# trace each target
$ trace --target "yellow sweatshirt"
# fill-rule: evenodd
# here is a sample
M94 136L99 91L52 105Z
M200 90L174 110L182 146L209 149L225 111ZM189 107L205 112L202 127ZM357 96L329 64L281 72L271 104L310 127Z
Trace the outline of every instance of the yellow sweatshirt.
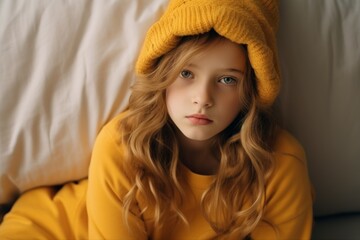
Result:
M58 187L49 187L34 189L23 194L18 200L10 212L5 217L3 222L0 226L0 239L137 239L177 239L181 240L196 239L209 239L215 236L215 233L203 217L200 210L200 196L209 185L213 177L196 174L183 166L182 168L190 187L187 194L189 198L182 210L190 224L166 222L164 228L158 229L151 224L151 211L146 211L142 214L145 204L143 200L139 198L137 204L133 206L129 215L130 233L124 223L122 214L123 208L122 199L131 186L120 164L123 153L122 147L119 143L117 128L118 116L104 127L98 136L95 144L89 171L89 179L71 183ZM275 170L268 182L266 188L267 197L265 211L263 218L251 235L252 239L310 239L312 226L312 205L311 186L308 175L304 152L300 144L286 131L282 131L277 140L275 158Z

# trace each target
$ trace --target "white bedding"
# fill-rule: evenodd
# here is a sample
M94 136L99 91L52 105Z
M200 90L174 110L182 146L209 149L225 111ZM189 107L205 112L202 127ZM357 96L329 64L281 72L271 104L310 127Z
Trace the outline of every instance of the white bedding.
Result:
M86 0L68 1L53 1L43 0L25 1L1 0L0 5L0 127L1 134L0 154L0 203L8 202L16 194L37 186L57 184L86 177L93 143L98 132L103 124L121 110L126 103L129 92L129 87L134 78L133 66L145 33L150 24L160 15L167 3L165 0L145 1L122 0L118 1L90 1Z
M163 12L168 0L79 0L75 1L21 0L1 0L0 8L0 204L6 203L19 193L38 186L58 184L86 177L93 143L101 126L123 108L129 95L129 87L134 79L133 70L135 59L147 28ZM360 0L281 0L279 46L283 83L283 87L279 103L284 124L303 144L307 152L310 172L317 194L315 209L317 215L360 210L360 178L358 174L360 165Z

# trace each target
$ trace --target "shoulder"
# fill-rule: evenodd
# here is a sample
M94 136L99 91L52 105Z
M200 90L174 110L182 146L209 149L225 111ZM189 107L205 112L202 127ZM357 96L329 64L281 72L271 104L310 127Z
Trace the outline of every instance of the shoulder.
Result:
M301 143L291 134L285 130L281 129L277 131L277 132L273 148L274 166L274 172L271 178L276 179L280 177L284 179L291 179L293 176L300 175L297 177L308 178L307 163L306 154L304 149Z
M125 149L122 141L120 129L120 120L124 117L124 113L120 113L104 125L99 132L96 138L93 150L93 154L92 159L100 154L102 160L105 156L113 158L117 157L123 153Z
M308 179L308 176L306 155L303 147L300 143L295 137L285 130L282 129L277 132L273 149L274 165L274 171L270 179L272 181L278 180L282 182L287 179L293 181L295 176L300 180L299 178Z
M310 210L312 203L312 189L308 173L305 151L297 139L288 132L284 130L280 130L277 135L274 147L274 166L273 171L267 181L266 189L267 205L267 214L270 219L275 219L278 223L297 216L307 209Z
M273 149L276 156L277 155L289 155L299 160L305 164L306 164L306 155L303 147L299 141L291 134L287 131L283 129L279 129L276 134L276 136Z
M97 136L95 142L92 153L91 164L104 164L110 162L103 159L114 159L119 157L124 150L121 141L121 136L119 128L119 121L121 118L121 114L119 114L102 127Z
M121 135L120 134L119 128L120 120L124 117L125 113L120 113L114 117L103 126L100 131L97 138L102 137L106 138L110 138L118 140L119 139Z
M92 154L91 158L89 174L89 179L94 177L98 180L102 179L113 183L118 181L127 182L126 175L123 168L124 162L126 155L126 147L121 141L121 135L119 126L119 122L123 115L124 114L119 114L108 122L100 131L97 137L94 145Z
M262 220L252 234L255 239L269 239L272 231L275 239L309 239L311 234L312 224L312 216L313 192L308 173L306 161L306 157L304 149L298 140L288 132L284 130L279 130L276 135L276 139L273 150L273 170L267 179L266 185L264 214Z

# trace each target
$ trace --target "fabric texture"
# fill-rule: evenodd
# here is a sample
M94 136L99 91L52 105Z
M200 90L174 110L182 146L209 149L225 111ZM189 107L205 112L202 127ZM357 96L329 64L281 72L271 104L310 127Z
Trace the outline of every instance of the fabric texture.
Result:
M87 177L92 148L96 137L102 126L122 110L126 104L130 93L130 87L135 78L134 73L134 65L146 31L165 9L168 0L137 1L119 0L110 1L96 0L58 1L39 0L33 1L9 0L0 0L0 7L0 204L8 204L17 196L27 190L40 186L61 184L65 182L78 180Z
M280 86L280 76L278 64L276 41L276 34L278 27L279 14L278 5L278 0L252 0L254 1L240 0L236 1L230 0L172 0L164 14L149 30L146 36L136 67L137 73L142 74L152 72L159 58L177 45L182 36L194 35L204 33L213 29L219 34L239 44L246 44L250 62L255 71L260 104L267 106L272 104L278 94Z
M199 203L202 194L211 183L214 176L195 174L184 166L180 168L186 178L189 188L185 188L187 198L181 209L186 217L191 221L191 225L186 225L181 222L166 221L164 228L159 229L152 225L153 210L150 205L146 210L146 202L138 195L137 201L131 208L128 218L131 232L125 227L122 214L123 210L122 200L131 187L130 181L122 167L122 161L124 153L124 147L119 141L120 137L116 126L120 115L103 128L97 138L91 162L89 180L84 180L79 183L71 183L66 185L59 190L52 188L41 188L29 191L18 200L13 209L5 218L0 228L0 239L25 239L29 236L39 239L120 239L155 239L210 239L215 233L210 226L202 216ZM258 226L252 234L253 239L310 239L312 224L312 203L311 188L308 176L304 152L299 143L288 132L282 131L277 138L275 157L275 171L268 181L266 189L267 200L263 218Z

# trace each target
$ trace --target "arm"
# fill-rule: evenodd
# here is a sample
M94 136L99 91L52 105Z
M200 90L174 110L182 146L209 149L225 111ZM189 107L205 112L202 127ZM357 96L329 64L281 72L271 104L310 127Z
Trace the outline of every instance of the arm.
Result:
M266 204L263 218L258 226L252 234L252 239L310 239L313 221L312 202L312 189L308 174L305 154L300 144L292 136L285 132L282 132L276 145L274 157L275 161L274 171L271 176L266 187Z
M128 230L123 218L123 210L122 199L130 187L129 182L122 170L120 162L122 160L123 154L117 140L112 134L115 132L116 121L113 120L110 124L106 126L100 133L97 138L94 148L90 166L88 191L87 196L87 205L89 228L89 239L147 239L144 223L140 216L140 211L136 204L133 206L129 215L128 220L130 228Z

